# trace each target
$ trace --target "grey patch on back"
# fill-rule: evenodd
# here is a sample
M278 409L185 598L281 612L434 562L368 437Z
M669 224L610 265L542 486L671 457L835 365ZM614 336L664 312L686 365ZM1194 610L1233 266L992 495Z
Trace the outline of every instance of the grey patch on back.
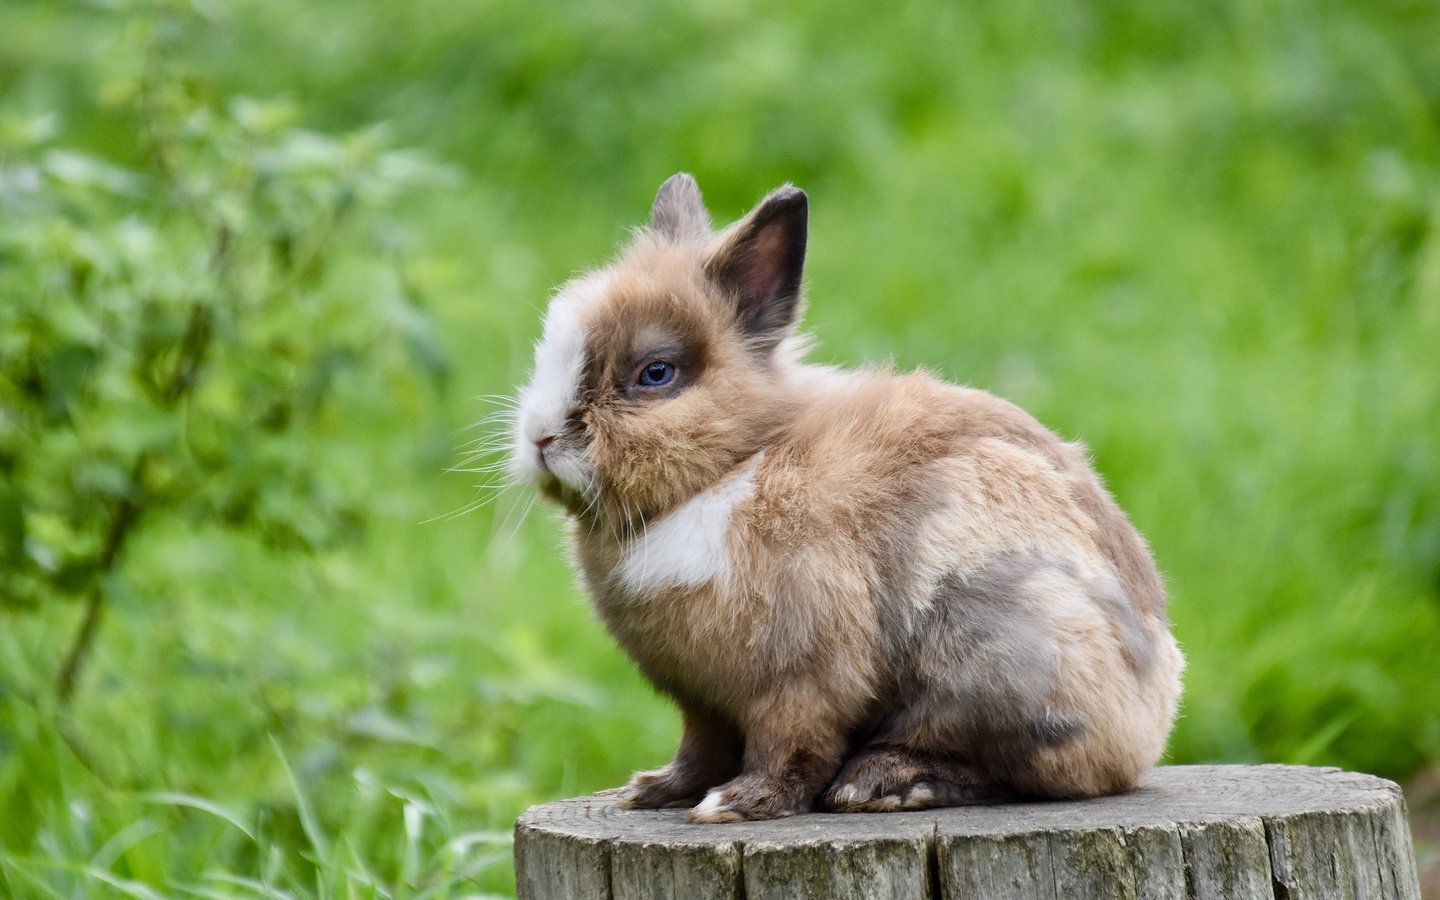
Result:
M899 675L900 709L873 734L875 743L924 747L955 754L1005 781L1039 750L1076 740L1088 726L1080 714L1052 706L1059 670L1058 652L1051 624L1043 619L1023 593L1027 581L1057 566L1039 554L1014 553L999 557L977 572L946 577L937 588L931 609L916 622L914 641Z
M1077 740L1085 730L1085 721L1077 714L1063 713L1049 708L1032 726L1032 735L1040 746L1057 746Z
M1030 583L1039 576L1060 574L1081 588L1105 618L1125 660L1139 678L1155 667L1159 649L1145 628L1140 614L1113 575L1083 578L1074 563L1036 552L1016 552L1000 555L975 572L946 576L935 590L931 607L911 623L908 646L896 651L897 696L868 738L872 744L915 747L957 756L1004 784L1023 772L1034 753L1082 738L1089 724L1079 712L1053 706L1061 665L1054 627L1045 612L1045 597L1037 597Z
M1137 677L1144 678L1155 666L1159 654L1154 640L1145 630L1139 612L1116 579L1107 577L1100 579L1089 579L1086 584L1088 594L1110 623L1125 660Z

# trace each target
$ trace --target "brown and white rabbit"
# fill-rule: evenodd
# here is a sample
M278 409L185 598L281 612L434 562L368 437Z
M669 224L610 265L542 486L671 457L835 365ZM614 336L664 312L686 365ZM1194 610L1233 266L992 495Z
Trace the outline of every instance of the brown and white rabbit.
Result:
M786 816L819 807L842 811L913 809L1008 797L1076 798L1131 790L1161 754L1175 718L1183 659L1169 630L1162 584L1144 543L1090 468L1083 446L1061 440L1016 406L979 390L953 386L921 372L847 371L802 362L805 340L796 334L807 233L807 196L790 185L774 191L742 220L715 234L694 179L680 173L661 185L649 221L614 262L565 284L549 305L530 383L521 392L510 466L568 512L574 560L603 622L649 680L679 704L684 734L671 764L635 775L619 794L630 807L693 806L692 821L719 822Z

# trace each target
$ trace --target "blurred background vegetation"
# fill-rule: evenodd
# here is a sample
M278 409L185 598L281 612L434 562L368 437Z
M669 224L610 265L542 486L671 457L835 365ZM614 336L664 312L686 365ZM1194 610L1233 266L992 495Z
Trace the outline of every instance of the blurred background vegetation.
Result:
M1431 783L1440 750L1440 47L1440 6L1423 0L910 4L602 2L7 0L0 7L0 847L0 894L21 897L452 897L510 893L509 824L526 804L610 786L669 757L679 725L596 627L561 558L556 517L461 471L493 396L523 380L548 289L613 251L669 173L694 171L721 222L787 179L812 195L808 322L824 361L925 366L1021 402L1063 435L1083 439L1167 572L1176 630L1191 662L1171 761L1325 762Z

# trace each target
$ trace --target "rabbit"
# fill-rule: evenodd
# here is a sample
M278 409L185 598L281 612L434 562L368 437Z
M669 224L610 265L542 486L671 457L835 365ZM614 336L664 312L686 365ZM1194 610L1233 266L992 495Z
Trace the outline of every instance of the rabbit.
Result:
M797 331L807 237L808 195L789 184L773 191L742 219L715 233L695 180L681 172L660 186L648 220L613 262L563 284L547 306L530 382L519 392L509 463L514 475L565 510L572 563L601 621L647 679L679 706L684 728L674 760L614 791L625 808L687 807L689 821L711 823L769 819L816 810L847 812L904 810L1032 798L1083 798L1132 790L1162 754L1177 712L1183 658L1169 628L1163 584L1146 545L1094 473L1081 444L1064 442L1017 406L977 389L950 385L923 371L847 370L804 362L808 341Z

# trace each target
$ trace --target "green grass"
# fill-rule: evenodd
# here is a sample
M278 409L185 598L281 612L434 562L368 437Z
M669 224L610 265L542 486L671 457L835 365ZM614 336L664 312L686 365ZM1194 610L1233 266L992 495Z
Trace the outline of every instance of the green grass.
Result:
M678 724L597 627L563 562L558 522L518 492L451 519L480 496L467 475L445 474L492 395L522 380L548 288L610 253L671 171L692 170L723 221L786 179L809 190L813 209L807 321L825 361L923 366L1018 400L1063 435L1082 438L1167 572L1175 629L1190 659L1184 715L1172 744L1172 760L1333 763L1403 777L1440 760L1440 49L1440 8L1431 3L1014 3L813 9L809 4L414 4L239 1L176 18L175 51L212 96L289 94L315 128L350 129L378 119L462 172L460 187L417 197L405 208L422 281L454 367L450 391L404 426L352 414L327 424L349 450L333 464L369 474L383 512L362 546L297 561L179 522L156 529L128 559L137 589L116 599L74 706L58 711L48 689L77 617L63 604L0 616L0 892L20 896L462 896L511 892L508 827L526 804L605 787L668 757ZM146 164L134 116L105 101L105 85L141 64L115 43L138 14L29 0L0 7L0 113L58 112L64 141L136 166ZM147 573L179 570L185 589L152 593Z

